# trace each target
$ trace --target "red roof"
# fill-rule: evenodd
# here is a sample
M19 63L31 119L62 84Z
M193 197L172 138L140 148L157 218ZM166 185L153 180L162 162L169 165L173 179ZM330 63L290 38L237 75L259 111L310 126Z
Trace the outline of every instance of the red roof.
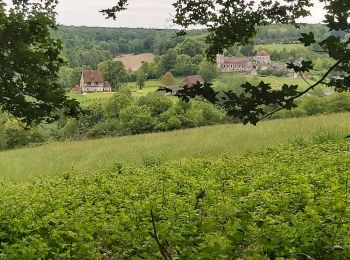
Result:
M100 82L104 82L101 72L100 72L96 70L84 70L83 73L83 78L85 83Z
M203 78L199 75L190 75L189 77L188 75L184 81L184 85L188 85L186 86L190 87L197 84L197 82L204 83L204 82Z
M270 54L265 50L261 50L257 52L256 56L270 56Z
M224 59L224 63L227 64L231 64L246 65L250 60L249 58L245 57L225 57Z

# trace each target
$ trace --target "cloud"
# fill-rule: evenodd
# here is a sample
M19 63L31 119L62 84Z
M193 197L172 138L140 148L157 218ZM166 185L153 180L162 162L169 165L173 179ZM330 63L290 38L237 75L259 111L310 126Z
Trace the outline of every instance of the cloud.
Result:
M171 20L174 9L172 5L173 0L130 0L129 9L119 14L116 21L105 19L99 10L113 6L118 0L60 0L58 7L58 23L66 25L104 26L111 27L135 27L158 28L168 28L172 26ZM302 22L311 23L320 23L324 18L324 13L323 6L316 0L314 0L315 7L311 9L312 16L302 20ZM5 0L5 3L11 3L13 0Z
M171 13L174 11L170 0L153 0L149 1L141 0L130 0L128 10L118 14L118 18L116 21L104 19L103 15L99 11L99 10L113 6L116 2L115 0L101 0L97 1L91 0L61 0L58 9L58 22L63 24L70 25L104 26L119 27L143 27L162 28L170 26L169 19L171 19Z

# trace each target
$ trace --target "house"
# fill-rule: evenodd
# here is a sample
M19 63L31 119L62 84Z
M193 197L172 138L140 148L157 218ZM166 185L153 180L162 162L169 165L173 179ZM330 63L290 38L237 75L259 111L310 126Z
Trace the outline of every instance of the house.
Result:
M259 69L264 70L268 69L268 68L271 64L271 56L268 52L264 50L261 50L256 53L256 54L253 58L253 59L255 63Z
M112 91L112 87L108 81L104 81L102 74L102 73L96 70L83 70L82 74L79 86L80 86L80 92L82 93L97 92L110 92ZM76 91L77 86L74 90Z
M240 57L232 56L226 57L222 55L221 54L217 55L217 65L219 70L224 72L237 71L249 72L255 68L257 68L261 70L265 70L269 68L271 65L271 57L270 55L267 51L263 50L259 50L256 55L252 57Z
M217 55L217 61L218 69L225 72L232 71L249 71L253 68L251 60L249 57L237 57L233 56L229 57L225 57L224 55Z
M198 81L200 84L204 84L204 78L203 80L202 76L198 75L189 75L191 76L187 76L183 82L183 87L188 86L188 87L192 87L192 86L197 84Z

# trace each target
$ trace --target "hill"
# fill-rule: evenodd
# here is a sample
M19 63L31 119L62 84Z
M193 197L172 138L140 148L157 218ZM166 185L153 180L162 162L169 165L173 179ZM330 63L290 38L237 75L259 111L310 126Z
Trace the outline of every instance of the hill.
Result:
M6 181L13 181L18 182L30 180L35 176L48 176L61 175L67 172L77 173L93 171L103 168L112 168L119 164L137 166L162 163L183 158L196 158L205 156L232 155L240 154L276 144L288 140L311 137L318 138L342 138L350 133L350 114L335 114L331 115L295 119L267 121L262 122L255 127L250 125L244 126L239 124L235 125L221 125L163 133L150 134L112 138L108 138L77 142L58 142L31 148L27 148L0 152L0 179Z
M140 54L128 54L119 56L114 59L114 60L119 61L121 61L124 65L126 69L130 69L132 71L136 71L140 69L143 63L153 63L155 59L155 55L152 53L144 53Z

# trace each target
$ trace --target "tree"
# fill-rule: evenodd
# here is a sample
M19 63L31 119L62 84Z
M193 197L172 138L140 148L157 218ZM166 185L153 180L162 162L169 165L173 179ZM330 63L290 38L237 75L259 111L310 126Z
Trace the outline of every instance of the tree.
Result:
M216 64L206 61L204 61L200 63L199 68L199 74L201 75L205 82L210 83L216 78L219 76L218 68L217 68Z
M59 70L58 77L58 83L60 86L61 87L65 89L73 88L75 85L79 83L82 71L82 68L78 67L74 68L72 68L64 66Z
M248 45L245 45L240 48L240 52L242 55L250 57L255 55L254 45L250 44L246 44Z
M147 75L145 73L141 72L140 71L137 75L137 84L141 90L145 85L145 82L147 78Z
M176 51L177 50L171 49L163 55L161 57L159 62L157 66L158 74L161 75L162 75L168 71L170 71L174 69L176 63L176 59L178 55Z
M177 48L179 53L182 54L187 55L191 57L193 57L204 52L204 48L205 48L203 43L198 41L192 40L194 39L187 38L180 44L179 44Z
M161 83L165 86L172 86L176 84L176 81L172 73L168 71L161 79Z
M113 88L117 87L119 83L123 83L128 81L128 74L125 68L123 63L119 61L105 61L100 63L99 63L97 67L99 71L101 71L103 75L105 80L109 81Z
M223 53L225 49L235 45L245 45L251 43L251 39L256 35L259 27L269 24L294 24L301 34L299 41L307 47L316 43L322 48L322 52L336 61L327 70L322 77L314 84L309 83L308 89L301 89L296 85L283 85L280 90L276 90L263 81L254 86L248 82L242 85L243 95L238 95L232 92L226 93L225 101L221 103L222 107L227 110L228 114L239 118L245 123L251 122L255 124L260 120L271 116L282 109L291 109L297 106L295 100L323 84L333 87L336 91L350 91L350 39L339 37L335 35L326 35L321 39L317 39L312 31L306 32L301 30L301 24L298 24L298 19L310 15L309 7L313 5L313 0L296 0L292 1L264 0L260 1L256 0L249 1L239 0L226 1L216 0L211 1L183 0L178 0L173 4L176 10L174 23L185 28L195 25L207 27L209 32L206 40L209 46L206 52L209 59L214 60L217 53ZM319 0L324 4L326 13L324 23L330 31L350 32L350 2L346 0ZM214 103L218 102L218 93L214 91L210 84L205 84L183 90L177 93L180 97L187 101L191 98L199 95ZM305 60L297 63L288 63L287 67L302 75L314 68L311 60ZM116 18L116 14L126 8L128 0L121 0L112 8L101 11L109 18Z
M131 95L129 95L122 93L117 92L108 100L105 106L105 113L106 117L114 118L119 117L120 111L126 107L132 104L132 99Z
M191 57L185 54L181 54L183 55L178 55L176 58L176 63L174 67L174 73L176 73L178 77L179 76L187 76L193 74L195 74L198 70L198 66L193 64L192 65L192 61Z
M55 16L55 1L43 1L35 4L24 1L14 1L14 6L8 10L5 8L5 4L0 0L0 110L7 111L20 120L28 125L36 124L42 121L50 122L57 119L57 115L56 110L61 109L67 115L76 115L80 112L79 103L74 100L70 100L66 97L65 92L57 83L59 69L64 64L64 60L60 56L62 49L61 41L53 38L50 31L57 30Z

